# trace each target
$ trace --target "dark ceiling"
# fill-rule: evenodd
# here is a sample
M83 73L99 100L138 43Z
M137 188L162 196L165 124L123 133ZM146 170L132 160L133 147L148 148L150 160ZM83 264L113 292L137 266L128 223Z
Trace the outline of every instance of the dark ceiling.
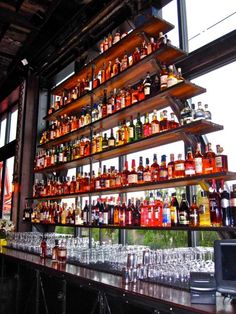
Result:
M93 45L106 34L120 24L126 19L137 13L141 9L145 8L145 5L153 3L157 6L161 6L171 1L171 0L93 0L5 0L0 2L0 99L6 96L6 93L16 86L17 82L21 80L29 69L45 80L50 80L50 78L76 58L81 57L86 50ZM28 64L24 64L25 60Z

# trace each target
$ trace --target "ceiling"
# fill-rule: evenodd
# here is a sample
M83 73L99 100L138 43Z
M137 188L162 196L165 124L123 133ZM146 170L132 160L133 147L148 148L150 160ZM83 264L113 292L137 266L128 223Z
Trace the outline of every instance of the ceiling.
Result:
M158 5L163 5L163 2L167 3L171 0L152 0L154 1L136 0L5 0L0 2L0 100L8 95L6 94L14 89L18 81L23 78L29 69L44 79L48 80L59 71L72 61L83 54L89 47L97 42L103 36L123 22L127 18L136 13L148 3L154 2Z

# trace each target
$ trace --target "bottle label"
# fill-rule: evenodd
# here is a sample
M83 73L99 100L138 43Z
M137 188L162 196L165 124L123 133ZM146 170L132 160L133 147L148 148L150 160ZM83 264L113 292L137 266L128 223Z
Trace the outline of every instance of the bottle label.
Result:
M128 177L128 184L132 184L137 183L138 179L138 178L137 174L129 174Z
M144 181L146 182L150 182L151 180L151 173L149 172L144 172L144 176L142 177L144 177Z
M216 156L215 159L216 167L218 168L222 168L223 167L222 156Z
M110 179L106 179L105 182L105 188L110 188Z
M187 213L185 212L179 212L179 223L185 225L189 223L187 219Z
M59 153L59 162L63 162L64 160L64 158L63 153Z
M194 159L195 167L196 174L201 174L203 170L202 158L200 157L198 157Z
M189 168L185 169L185 174L186 176L190 176L195 175L195 169L193 168Z
M107 212L103 212L103 223L107 225L108 223L108 213Z
M152 123L151 126L152 134L154 134L159 133L160 129L159 131L159 124L156 123Z
M83 213L83 222L86 223L87 223L87 212L85 210Z
M172 179L173 177L173 165L169 165L171 166L168 166L168 179Z
M184 164L185 163L178 163L180 164L175 164L175 171L181 171L185 169Z
M131 127L129 129L129 138L134 138L134 129L135 128Z
M165 179L167 179L168 173L167 169L163 169L163 171L161 168L160 173L160 178Z
M95 189L100 189L101 188L100 184L100 180L96 180L95 183Z
M175 206L171 206L170 208L171 214L171 223L176 224L177 222L177 210Z
M162 85L167 86L167 81L168 75L164 74L166 75L161 75L160 79L161 87Z
M112 106L113 105L109 104L107 106L107 114L112 114Z
M146 85L145 87L144 85L144 92L145 96L146 96L150 95L151 91L150 90L150 85Z

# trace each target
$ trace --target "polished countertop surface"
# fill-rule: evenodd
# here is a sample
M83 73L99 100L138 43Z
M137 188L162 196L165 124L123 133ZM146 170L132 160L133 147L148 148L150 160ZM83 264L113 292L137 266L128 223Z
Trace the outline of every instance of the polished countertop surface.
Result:
M77 280L82 283L92 287L107 289L112 290L112 289L121 294L122 297L142 297L143 301L147 301L167 304L171 312L172 308L182 308L191 312L213 314L211 313L224 314L236 314L236 304L231 303L230 299L226 298L225 301L222 296L217 296L216 305L191 304L190 299L190 293L186 291L168 287L162 285L139 281L135 284L129 284L127 285L122 282L121 276L119 276L70 264L61 264L54 262L50 259L43 259L36 255L7 248L2 248L0 254L10 258L16 259L19 263L30 265L34 267L58 276L62 276L66 279L71 280Z

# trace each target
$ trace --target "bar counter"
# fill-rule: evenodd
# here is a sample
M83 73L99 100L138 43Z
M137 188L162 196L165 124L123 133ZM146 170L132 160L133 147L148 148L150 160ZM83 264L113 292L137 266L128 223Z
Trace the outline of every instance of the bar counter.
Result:
M183 290L171 288L156 284L140 281L135 284L126 285L122 283L122 278L119 276L69 264L59 264L54 262L50 259L43 259L36 255L7 248L2 248L0 254L2 265L11 262L15 263L17 266L21 265L47 275L47 276L60 278L66 282L73 283L80 287L85 287L89 290L110 295L124 302L142 306L148 309L153 313L176 313L187 314L194 313L211 314L215 313L220 314L231 314L236 313L236 304L231 303L229 299L222 300L224 298L218 295L216 305L191 304L190 299L190 293ZM61 313L67 313L65 310Z

